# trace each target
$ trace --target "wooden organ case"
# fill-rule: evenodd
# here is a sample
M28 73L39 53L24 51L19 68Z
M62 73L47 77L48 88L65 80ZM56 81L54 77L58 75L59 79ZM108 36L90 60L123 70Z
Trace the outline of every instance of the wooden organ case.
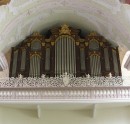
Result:
M40 77L43 73L47 76L52 77L61 75L66 72L69 74L72 74L77 77L84 76L88 74L92 76L108 76L110 72L113 76L119 76L121 75L121 71L119 58L118 47L113 45L109 43L106 39L94 32L90 33L90 34L83 38L81 38L80 33L80 31L70 27L65 24L60 27L52 29L50 34L48 38L47 38L36 32L31 35L18 45L17 46L12 48L11 60L10 67L10 77L16 77L20 74L21 74L25 77Z

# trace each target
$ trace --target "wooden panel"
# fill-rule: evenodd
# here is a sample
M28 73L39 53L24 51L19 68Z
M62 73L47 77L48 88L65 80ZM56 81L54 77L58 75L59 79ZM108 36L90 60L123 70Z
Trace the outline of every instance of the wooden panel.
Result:
M101 45L100 48L100 57L101 69L101 75L104 76L105 76L105 70L106 72L105 67L105 62L104 53L104 49Z
M44 74L45 74L45 56L46 54L45 45L42 46L42 50L41 53L42 51L41 60L41 75Z
M119 55L118 46L116 49L117 59L118 63L119 75L119 76L123 75L121 73L121 67Z
M12 77L12 74L13 64L14 52L14 48L12 48L11 52L11 56L10 65L9 76Z
M25 71L24 75L25 77L29 77L30 64L30 47L27 47L26 52L26 60Z
M80 49L78 45L76 45L76 75L78 78L81 74L81 69L80 56Z
M109 47L109 55L110 67L110 71L114 77L114 74L115 76L114 69L113 58L112 51L112 47Z
M51 66L50 64L51 68L50 66L51 69L50 76L55 76L55 49L53 45L51 48L51 56L50 60Z

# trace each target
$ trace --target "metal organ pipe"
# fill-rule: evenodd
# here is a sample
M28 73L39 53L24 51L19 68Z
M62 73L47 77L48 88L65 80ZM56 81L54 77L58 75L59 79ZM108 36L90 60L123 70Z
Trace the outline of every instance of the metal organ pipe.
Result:
M71 54L72 52L71 56L72 54L71 60L72 68L71 68L73 73L74 73L74 69L73 62L74 64L73 56L74 58L73 54L74 56L73 45L73 41L71 39Z
M67 72L70 73L69 68L69 57L68 59L69 55L69 44L66 36L67 48L67 58L66 56L67 62Z
M64 37L64 51L63 49L64 53L64 59L65 57L64 62L64 74L67 70L66 69L66 58L67 60L66 55L66 46L67 48L66 43L66 37Z
M56 40L55 49L55 73L56 75L60 75L66 72L72 74L76 74L76 63L75 48L75 44L74 39L70 36L66 35L62 35Z
M100 56L96 55L92 55L90 56L90 60L91 74L93 76L100 76L101 74L101 67Z
M61 74L65 73L64 72L64 54L63 56L64 50L63 52L64 44L64 37L62 37L61 40L61 52L62 50L61 55L61 59L62 57L61 62L61 66L62 64L61 69Z
M58 59L59 63L60 64L56 66L59 66L59 75L61 75L61 61L62 57L60 56L62 56L61 49L61 41L59 41L59 54L58 52L59 56ZM62 39L61 38L61 40L62 40Z
M37 55L33 55L30 59L30 69L29 76L32 77L39 77L40 75L40 57Z
M74 65L74 76L76 76L76 53L75 42L73 46L74 48L74 62L75 60Z

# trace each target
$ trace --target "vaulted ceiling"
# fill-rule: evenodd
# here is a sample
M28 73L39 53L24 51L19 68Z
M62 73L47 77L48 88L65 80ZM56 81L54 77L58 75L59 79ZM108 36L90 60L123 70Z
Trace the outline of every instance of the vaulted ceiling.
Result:
M0 51L5 52L9 49L16 44L17 44L24 39L29 35L35 31L43 32L52 27L66 23L74 27L82 29L84 33L87 33L87 31L95 31L102 35L109 40L116 43L120 46L120 50L125 50L130 48L130 7L128 4L124 4L118 0L11 0L9 4L1 6L0 7Z

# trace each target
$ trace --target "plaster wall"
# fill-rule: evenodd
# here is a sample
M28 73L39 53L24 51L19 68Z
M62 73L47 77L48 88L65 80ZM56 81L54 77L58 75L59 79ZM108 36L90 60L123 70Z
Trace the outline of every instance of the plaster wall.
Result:
M42 110L41 112L41 116L39 119L37 116L37 110L27 110L10 108L4 107L0 107L0 124L130 124L130 109L127 107L118 108L114 108L100 109L96 110L95 116L93 119L92 115L92 111L88 110L75 110L71 111L63 110Z

